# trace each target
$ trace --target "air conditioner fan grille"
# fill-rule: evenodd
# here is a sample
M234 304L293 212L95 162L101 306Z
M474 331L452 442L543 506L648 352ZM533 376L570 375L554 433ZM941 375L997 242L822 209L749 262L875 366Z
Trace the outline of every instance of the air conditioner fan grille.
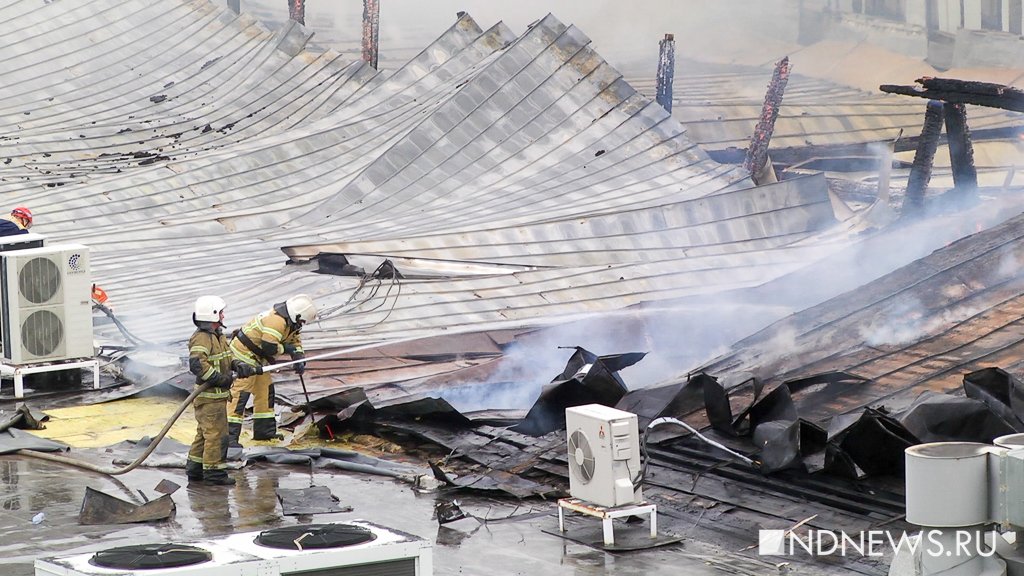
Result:
M51 310L42 309L31 312L23 321L20 329L22 345L28 352L37 357L44 357L52 355L62 343L64 338L64 329L62 319Z
M212 554L201 548L178 544L167 543L163 544L149 544L118 547L98 552L90 559L90 563L97 566L122 570L129 569L156 569L182 567L202 563L212 559Z
M59 291L61 284L61 272L59 268L50 258L37 257L29 260L22 267L18 276L19 290L22 296L34 304L43 304L49 302Z
M312 524L281 527L263 531L255 538L255 543L272 548L296 550L336 548L364 543L375 539L376 535L368 528L346 524Z
M568 447L568 460L573 473L577 477L584 483L588 483L593 478L596 464L592 449L585 433L581 430L576 430L569 436Z

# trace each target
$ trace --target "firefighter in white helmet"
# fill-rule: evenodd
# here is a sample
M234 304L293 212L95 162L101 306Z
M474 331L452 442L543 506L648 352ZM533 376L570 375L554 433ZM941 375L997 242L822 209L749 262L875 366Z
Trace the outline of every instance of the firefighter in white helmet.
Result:
M189 369L196 377L196 386L203 389L193 401L197 430L186 464L186 474L190 481L202 481L207 484L218 485L231 485L236 482L226 474L225 460L227 433L226 404L230 397L230 388L234 379L232 369L240 376L252 375L256 372L252 367L234 359L223 333L223 324L225 303L220 297L207 295L199 297L195 302L192 322L198 327L189 340Z
M231 398L227 412L229 445L238 447L246 404L251 396L253 400L253 440L283 439L282 435L278 434L274 406L274 388L271 375L263 373L263 367L274 363L277 355L288 354L292 360L301 360L304 356L300 334L303 324L316 320L317 310L312 300L308 295L300 294L274 305L271 310L261 313L238 330L231 341L230 348L236 359L249 366L255 371L255 376L237 379L231 389ZM303 361L293 365L295 372L301 375L306 367Z

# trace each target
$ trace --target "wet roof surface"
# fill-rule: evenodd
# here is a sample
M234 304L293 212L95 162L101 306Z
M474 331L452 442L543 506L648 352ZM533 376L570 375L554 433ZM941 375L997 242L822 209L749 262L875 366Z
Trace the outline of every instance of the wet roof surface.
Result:
M815 436L869 408L905 409L924 392L959 393L964 373L993 365L1019 369L1019 204L1011 194L988 190L979 198L945 197L925 219L897 221L883 202L857 213L836 203L820 173L754 189L742 169L716 161L704 151L742 147L757 117L767 72L748 69L683 74L677 84L673 116L644 96L650 84L627 81L591 48L585 33L548 15L518 35L500 23L486 30L466 15L398 70L381 72L307 44L308 32L292 24L272 33L254 20L201 2L129 3L95 0L86 7L54 2L28 13L12 3L0 8L8 49L0 79L0 136L11 143L10 163L0 164L0 187L36 209L39 232L92 246L94 274L131 330L167 346L124 363L133 391L162 382L191 387L177 362L196 286L225 295L233 323L299 290L315 295L327 319L308 331L310 348L326 351L357 343L390 343L311 364L307 379L314 405L375 433L459 450L452 464L466 479L476 472L508 494L526 496L562 486L567 471L563 432L534 438L506 431L564 364L536 356L532 372L509 373L502 361L513 352L578 345L594 332L614 335L614 353L649 351L648 357L622 373L629 392L619 402L648 422L659 415L683 418L734 449L752 452L751 438L724 433L711 419L704 390L689 385L695 367L720 380L734 414L784 388L804 432ZM317 515L315 521L363 517L434 541L436 573L494 572L531 574L716 573L763 574L777 569L750 550L761 528L904 528L902 482L882 473L861 482L788 470L764 476L691 439L659 437L646 495L663 510L662 527L685 536L682 544L638 554L610 554L554 537L554 503L533 496L520 501L473 491L452 491L475 516L520 518L442 529L430 518L438 494L416 494L406 483L353 473L314 471L312 483L330 488L353 513ZM24 575L35 552L86 551L139 540L189 539L309 520L281 515L273 490L308 487L312 479L301 465L258 463L234 473L241 483L234 491L191 487L173 495L179 511L170 523L126 529L75 524L86 485L130 498L166 477L184 483L182 471L142 469L115 480L16 456L1 456L0 554ZM795 76L772 146L861 145L919 127L923 104ZM336 252L369 273L388 257L403 277L330 276L313 273L320 252ZM883 559L799 563L800 573L887 573ZM1017 127L1020 115L972 109L972 128ZM598 312L616 312L555 336L534 329ZM279 398L292 406L304 403L301 385L290 373L279 378ZM982 163L1001 171L1018 146L1011 140ZM808 68L823 68L824 54L855 54L866 49L825 46ZM790 383L843 370L849 375L822 386ZM677 335L655 347L655 333ZM128 392L109 385L105 398ZM475 415L468 410L512 407ZM104 458L78 449L72 456Z
M366 475L316 473L312 476L298 467L257 465L232 473L239 482L234 488L206 487L184 487L172 496L178 508L172 520L154 525L114 526L79 526L78 512L86 485L126 500L137 500L137 490L154 497L153 487L164 478L185 485L183 470L142 469L114 479L50 463L18 457L0 456L0 497L3 503L0 524L4 573L13 576L31 576L34 557L87 552L142 542L174 542L309 522L343 522L361 518L433 541L435 574L493 573L512 574L564 574L659 573L662 569L685 570L687 574L716 574L716 565L728 566L742 574L757 574L771 566L754 558L734 558L729 554L711 550L698 543L635 554L611 554L553 536L541 530L558 530L554 503L539 501L523 502L459 495L462 510L488 522L466 519L441 527L432 517L437 494L417 494L406 484ZM275 492L278 488L305 488L312 484L328 487L343 504L353 506L353 512L305 516L283 516ZM39 524L32 524L32 518L41 512L46 516Z

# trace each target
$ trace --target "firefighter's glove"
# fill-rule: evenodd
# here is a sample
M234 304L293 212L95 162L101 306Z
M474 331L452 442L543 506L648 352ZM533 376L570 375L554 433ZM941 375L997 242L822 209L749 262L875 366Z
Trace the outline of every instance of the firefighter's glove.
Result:
M294 369L297 374L302 375L304 372L307 364L303 361L294 364ZM293 351L291 355L292 360L300 360L304 358L303 352L297 351Z
M212 378L208 383L211 387L224 388L226 389L231 387L235 377L229 372L227 373L219 373Z
M256 367L241 361L236 360L232 364L233 371L236 373L237 377L243 379L251 377L258 373Z

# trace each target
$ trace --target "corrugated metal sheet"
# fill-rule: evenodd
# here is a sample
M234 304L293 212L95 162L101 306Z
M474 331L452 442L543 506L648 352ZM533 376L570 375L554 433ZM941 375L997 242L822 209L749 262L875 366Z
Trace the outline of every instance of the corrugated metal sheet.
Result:
M548 15L517 37L500 23L485 31L466 15L410 62L390 75L304 48L307 35L293 24L277 34L204 2L94 0L83 4L50 3L30 11L15 1L0 7L4 48L0 70L0 138L7 142L0 177L5 201L31 205L42 233L92 246L95 279L110 293L117 313L139 336L166 341L186 338L191 300L201 293L219 293L229 301L229 322L236 322L296 292L309 292L330 315L311 331L314 347L459 331L528 325L648 301L760 284L823 256L846 236L845 227L822 232L834 222L820 177L753 189L743 170L711 161L664 110L637 92L593 50L583 32ZM378 287L354 278L312 274L308 265L284 266L284 246L305 257L316 252L310 245L355 251L376 258L399 255L411 264L436 259L462 271L462 277L418 280Z

